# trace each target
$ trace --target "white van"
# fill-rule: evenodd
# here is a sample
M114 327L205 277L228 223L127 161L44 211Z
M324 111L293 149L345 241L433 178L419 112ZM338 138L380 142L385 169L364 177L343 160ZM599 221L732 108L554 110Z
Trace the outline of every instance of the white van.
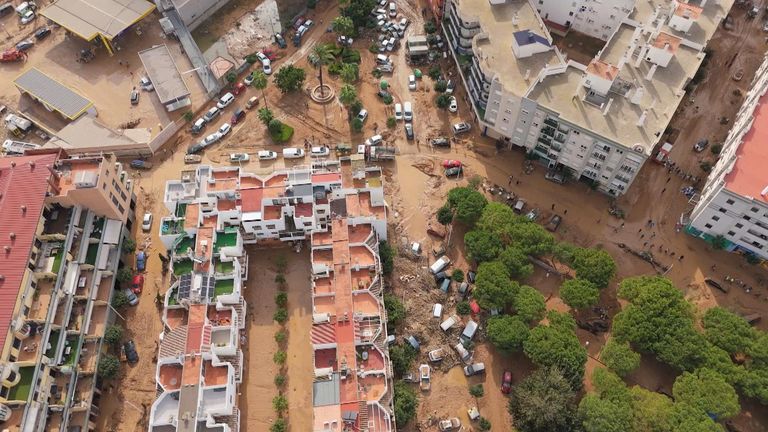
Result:
M478 328L478 324L474 321L470 319L461 335L461 341L471 341Z
M386 55L382 54L378 54L376 57L376 63L382 65L386 64L390 64L390 57Z
M398 121L399 121L403 119L403 113L402 106L400 103L396 103L395 106L395 120Z
M452 316L445 320L440 324L440 328L444 331L448 331L450 329L459 321L459 317L456 315L452 315Z
M412 121L413 117L412 105L410 101L404 103L404 112L403 117L404 115L404 120L408 122Z
M441 318L442 314L442 310L443 308L442 304L437 303L433 305L433 307L432 314L434 318Z
M369 138L365 141L365 144L369 146L375 146L379 145L383 142L383 138L382 135L377 134Z
M470 361L471 363L472 356L470 352L466 350L466 349L460 341L458 344L454 346L454 348L457 352L461 360L467 365Z
M261 150L259 151L258 152L258 159L261 160L272 160L277 159L277 153L273 151L267 150Z
M390 2L389 5L389 16L391 17L395 17L397 16L397 12L396 3L394 2Z
M305 154L304 150L299 148L284 148L283 151L283 157L286 159L295 159L304 158Z
M430 266L430 270L433 274L437 274L438 273L447 267L451 262L450 257L449 259L447 256L443 256Z

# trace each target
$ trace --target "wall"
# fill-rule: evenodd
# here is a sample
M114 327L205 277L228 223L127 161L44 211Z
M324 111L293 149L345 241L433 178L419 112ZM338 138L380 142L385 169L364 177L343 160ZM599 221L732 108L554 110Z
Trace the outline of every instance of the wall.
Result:
M229 2L227 0L174 0L174 4L179 14L189 30L191 32L217 11Z

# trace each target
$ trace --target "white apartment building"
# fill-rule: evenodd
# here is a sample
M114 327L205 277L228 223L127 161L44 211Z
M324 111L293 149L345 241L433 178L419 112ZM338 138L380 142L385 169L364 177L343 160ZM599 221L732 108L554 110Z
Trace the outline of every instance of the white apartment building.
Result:
M709 241L719 236L725 237L727 250L749 253L768 260L768 182L768 174L764 166L768 158L768 149L765 144L768 139L768 59L767 56L756 74L750 90L723 145L718 162L710 174L690 218L688 232Z
M614 28L605 46L587 66L567 59L552 44L550 33L536 9L537 2L468 0L447 0L443 31L452 48L479 124L485 134L523 148L550 169L567 173L573 177L591 182L601 191L616 196L625 193L645 161L651 154L685 93L684 89L696 73L704 57L703 48L732 5L733 1L703 2L701 6L672 2L637 2L632 10ZM594 9L595 18L606 14L598 8L627 8L626 2L578 2Z
M634 8L635 0L531 0L534 6L539 14L552 31L564 36L570 29L602 40L607 41L613 33Z

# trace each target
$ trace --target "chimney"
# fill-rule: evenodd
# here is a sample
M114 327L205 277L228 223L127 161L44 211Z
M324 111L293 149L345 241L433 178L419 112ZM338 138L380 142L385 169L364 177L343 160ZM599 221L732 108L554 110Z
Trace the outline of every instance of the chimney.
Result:
M606 104L604 109L602 112L603 116L607 116L610 108L612 104L614 99L612 98L610 98Z
M20 208L21 208L22 213L25 214L27 210L27 206L22 204Z
M642 127L644 126L647 115L647 110L644 110L638 120L636 124L638 127Z
M16 238L16 234L14 232L10 232L9 235L10 239L13 240Z
M653 64L646 75L645 78L647 81L651 81L656 70L658 66L659 65Z

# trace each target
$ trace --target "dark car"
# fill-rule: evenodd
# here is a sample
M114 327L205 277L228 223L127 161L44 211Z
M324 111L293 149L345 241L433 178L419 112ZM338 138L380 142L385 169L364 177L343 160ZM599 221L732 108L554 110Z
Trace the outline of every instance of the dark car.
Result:
M705 283L725 293L729 292L729 288L722 285L716 281L710 278L705 278Z
M51 32L50 28L46 27L43 27L39 28L33 33L35 38L38 40L42 40L49 36Z
M414 138L413 125L410 123L405 123L405 130L406 138L409 140L413 140Z
M205 146L199 143L197 143L190 146L187 151L187 155L190 155L195 154L201 151Z
M462 174L462 169L459 165L459 167L455 167L446 169L444 173L446 177L457 177Z
M246 113L242 108L236 108L230 120L230 124L234 126L238 123L245 117Z
M139 93L135 87L131 90L130 99L131 105L137 105L139 102Z
M700 140L695 144L693 149L697 152L701 152L707 147L709 143L708 139L705 138Z
M558 228L561 223L562 219L562 217L558 215L553 215L547 224L546 229L552 232L555 232Z
M284 38L281 33L276 33L274 36L275 41L278 46L283 49L287 47L287 45Z
M20 41L20 42L16 44L15 48L19 51L25 52L27 51L33 47L35 42L31 39L27 39L27 40Z
M139 356L135 346L135 344L132 340L128 340L130 341L125 342L123 346L126 358L129 364L136 364L139 360Z
M443 137L438 137L440 138L435 138L430 141L430 144L434 147L450 147L450 142L447 138Z

